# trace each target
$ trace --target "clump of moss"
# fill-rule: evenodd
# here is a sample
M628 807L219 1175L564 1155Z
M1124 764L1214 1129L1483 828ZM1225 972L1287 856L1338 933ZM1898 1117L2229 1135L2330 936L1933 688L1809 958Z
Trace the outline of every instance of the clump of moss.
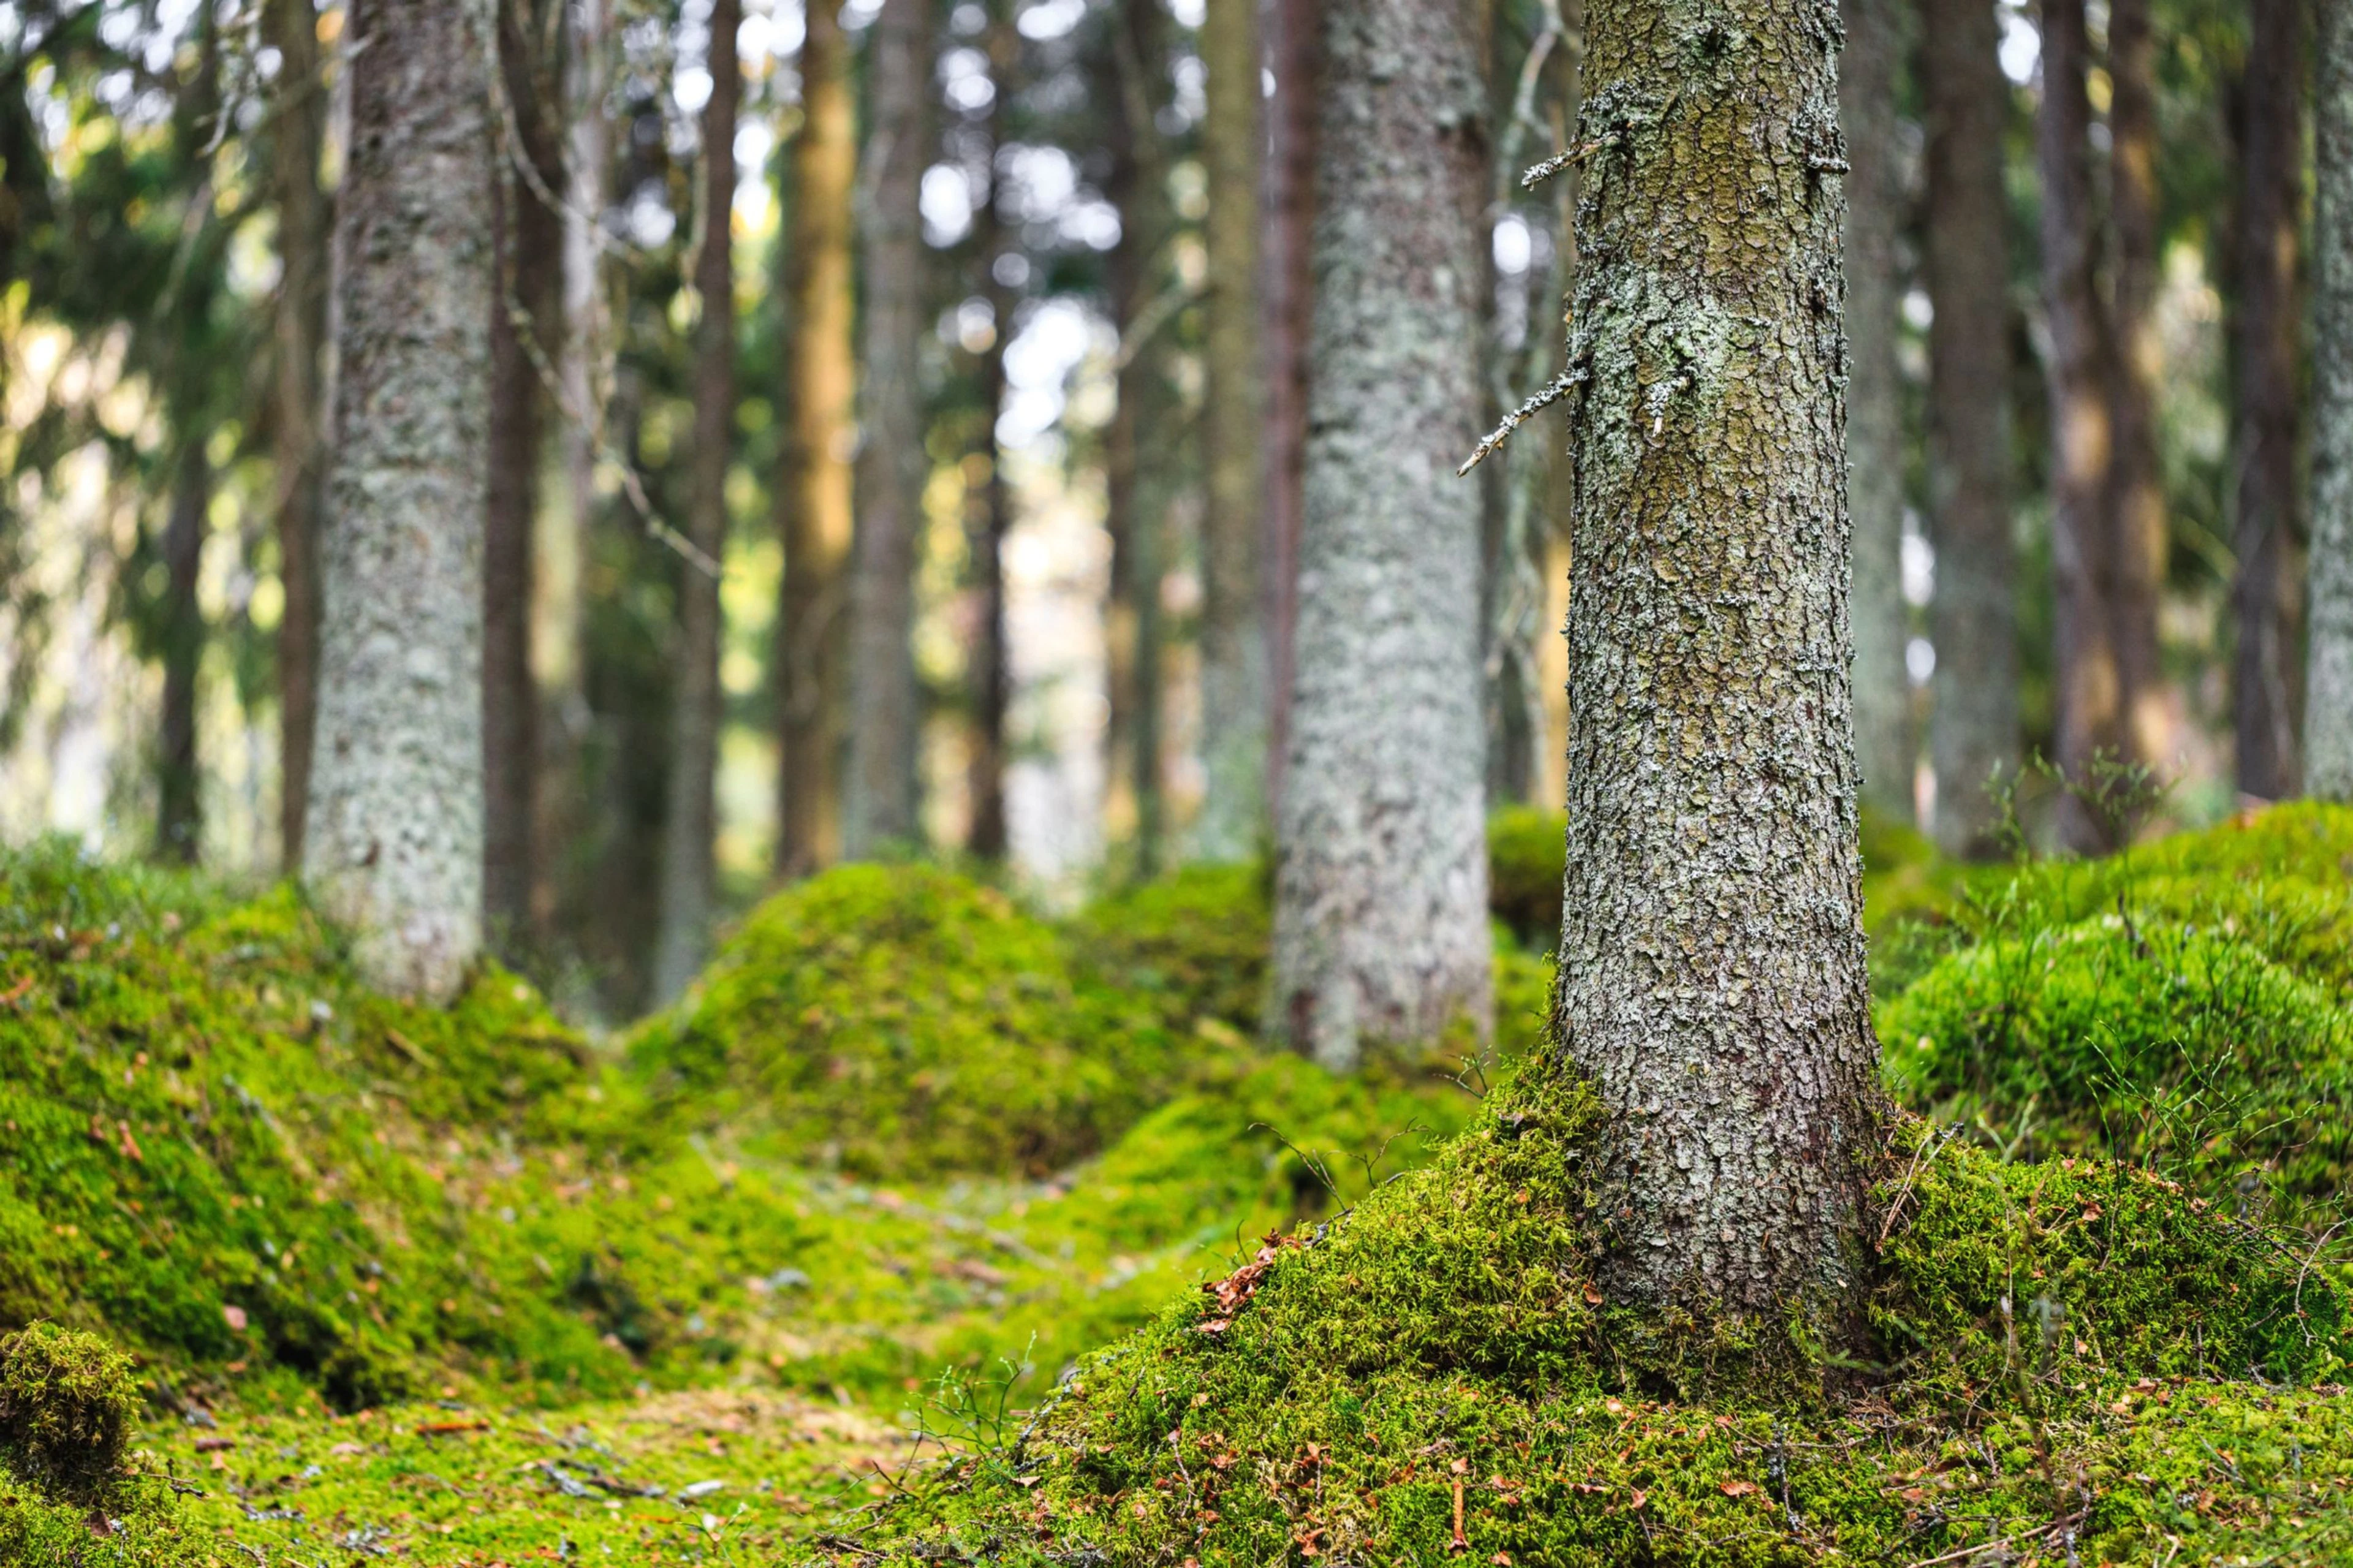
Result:
M1271 899L1264 868L1258 866L1196 866L1095 902L1081 912L1070 928L1076 972L1092 983L1132 990L1155 1002L1169 1026L1188 1029L1204 1018L1244 1034L1255 1035L1262 1014L1271 922Z
M1490 911L1508 927L1521 944L1537 951L1548 951L1557 942L1561 927L1567 822L1565 812L1526 805L1508 805L1490 814L1487 826Z
M76 1496L88 1496L119 1468L138 1404L130 1359L99 1338L43 1321L0 1339L0 1448L19 1471Z

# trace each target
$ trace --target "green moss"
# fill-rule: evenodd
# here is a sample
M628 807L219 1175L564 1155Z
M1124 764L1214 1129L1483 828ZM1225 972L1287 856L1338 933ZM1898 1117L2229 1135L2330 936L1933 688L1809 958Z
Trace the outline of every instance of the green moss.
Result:
M1256 1035L1263 1008L1271 917L1266 871L1256 866L1192 867L1091 905L1071 925L1075 971L1090 983L1138 992L1155 1002L1167 1026L1188 1030L1204 1017L1245 1035Z
M1506 806L1491 814L1487 826L1491 911L1512 931L1521 944L1541 952L1556 946L1561 927L1567 822L1565 812L1525 805Z
M19 1472L69 1495L88 1496L119 1468L136 1405L131 1360L98 1338L39 1321L0 1340L0 1451Z

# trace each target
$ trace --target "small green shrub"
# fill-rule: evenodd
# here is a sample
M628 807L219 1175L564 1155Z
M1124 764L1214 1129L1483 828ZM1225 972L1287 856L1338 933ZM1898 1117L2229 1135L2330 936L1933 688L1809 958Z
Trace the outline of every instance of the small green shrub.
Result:
M1539 952L1550 951L1558 942L1561 926L1567 821L1564 812L1526 805L1508 805L1490 814L1487 826L1490 911L1508 927L1521 944Z
M39 1321L0 1341L0 1450L26 1478L78 1498L93 1496L120 1468L138 1402L129 1358L95 1336Z

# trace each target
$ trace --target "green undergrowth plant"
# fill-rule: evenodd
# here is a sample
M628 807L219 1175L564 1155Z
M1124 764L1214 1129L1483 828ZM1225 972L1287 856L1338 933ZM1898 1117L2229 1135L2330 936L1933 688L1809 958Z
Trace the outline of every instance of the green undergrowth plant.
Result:
M839 1563L1402 1563L1769 1564L1982 1561L2203 1562L2259 1538L2283 1561L2325 1562L2352 1541L2353 1407L2331 1381L2344 1371L2343 1282L2259 1226L2229 1218L2143 1173L2105 1163L2007 1164L1913 1121L1898 1124L1872 1198L1873 1351L1825 1363L1809 1384L1775 1369L1746 1384L1721 1333L1691 1325L1683 1361L1661 1357L1661 1325L1604 1302L1591 1278L1587 1182L1599 1124L1595 1102L1576 1084L1525 1079L1501 1089L1438 1157L1316 1226L1270 1236L1224 1277L1078 1366L1013 1438L969 1444L869 1524L839 1530L815 1553Z
M96 1337L42 1321L0 1338L0 1562L29 1568L80 1568L100 1563L127 1568L162 1568L206 1560L179 1517L175 1493L185 1489L127 1448L140 1405L130 1360Z

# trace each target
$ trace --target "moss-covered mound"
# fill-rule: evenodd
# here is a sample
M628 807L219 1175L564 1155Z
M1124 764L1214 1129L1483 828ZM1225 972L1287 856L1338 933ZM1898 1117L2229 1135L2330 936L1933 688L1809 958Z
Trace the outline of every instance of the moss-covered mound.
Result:
M1099 901L1082 911L1070 927L1074 964L1087 981L1137 992L1153 1000L1170 1027L1191 1028L1204 1018L1245 1035L1256 1035L1262 1014L1271 927L1271 891L1261 866L1192 867Z
M29 1568L79 1568L100 1563L126 1568L154 1568L205 1560L180 1523L170 1481L145 1464L128 1463L127 1446L139 1405L129 1359L93 1336L39 1322L0 1340L0 1563Z
M649 1024L631 1047L632 1065L690 1119L716 1123L755 1106L808 1164L906 1181L950 1171L1052 1171L1094 1152L1174 1089L1193 1042L1179 1043L1156 1010L1127 992L1075 975L1058 933L995 890L934 867L841 867L765 901L722 951L682 1015Z
M1582 1091L1506 1089L1440 1158L1316 1230L1273 1237L1224 1279L1077 1368L1028 1431L976 1443L873 1526L835 1540L836 1561L1259 1563L1271 1562L1770 1564L1980 1561L2213 1562L2260 1539L2270 1561L2321 1563L2353 1549L2353 1403L2334 1386L2346 1350L2342 1284L2270 1237L2136 1172L2090 1162L2006 1166L1908 1122L1888 1153L1873 1223L1882 1251L1870 1316L1882 1342L1874 1363L1826 1368L1814 1394L1738 1397L1716 1368L1660 1362L1656 1326L1600 1305L1587 1268L1584 1181L1595 1113Z

